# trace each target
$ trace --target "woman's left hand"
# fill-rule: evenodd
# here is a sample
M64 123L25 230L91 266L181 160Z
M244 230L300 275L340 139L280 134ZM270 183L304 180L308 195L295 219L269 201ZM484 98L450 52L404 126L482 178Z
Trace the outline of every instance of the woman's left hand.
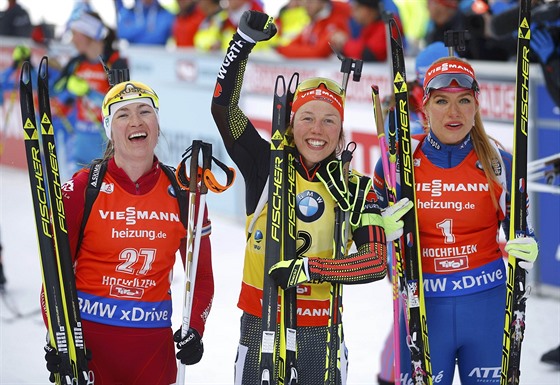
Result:
M182 338L182 330L180 329L175 332L173 338L176 343L178 350L176 357L183 365L190 365L198 363L202 358L204 350L202 339L199 333L194 328L189 328L186 335Z
M508 240L505 247L505 251L510 255L518 259L520 259L519 266L526 270L532 269L535 261L538 255L538 245L534 238L530 237L522 237Z

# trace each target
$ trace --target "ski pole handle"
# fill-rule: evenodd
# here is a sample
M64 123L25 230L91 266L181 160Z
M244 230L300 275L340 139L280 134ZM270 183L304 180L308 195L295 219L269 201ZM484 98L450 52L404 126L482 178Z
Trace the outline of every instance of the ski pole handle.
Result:
M371 85L372 93L372 99L374 110L374 114L376 125L376 129L379 142L380 149L381 154L381 158L385 180L386 187L388 190L391 186L391 181L389 164L389 160L387 156L388 150L387 140L385 135L384 124L382 115L381 110L381 105L379 95L379 88L375 85Z
M209 188L205 180L211 175L212 151L212 143L201 142L202 156L202 177L200 187L200 194L206 194Z
M379 94L379 88L377 85L371 84L372 96L372 100L377 134L380 142L385 135L383 117L380 99Z
M191 193L196 191L198 183L199 167L198 161L201 148L203 142L199 140L193 140L193 143L191 149L190 175L188 187Z

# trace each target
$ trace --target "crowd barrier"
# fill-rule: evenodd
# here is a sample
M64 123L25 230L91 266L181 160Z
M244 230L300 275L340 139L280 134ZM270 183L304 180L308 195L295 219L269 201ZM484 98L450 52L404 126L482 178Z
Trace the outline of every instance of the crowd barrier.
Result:
M217 74L223 59L223 53L204 54L188 49L168 49L161 47L127 46L122 52L129 60L131 78L141 81L153 87L160 97L160 117L162 133L157 153L161 160L175 166L194 138L213 143L214 156L233 165L226 153L210 113L210 106ZM240 103L243 110L264 137L269 137L275 79L280 74L289 79L296 70L302 79L312 76L323 76L341 81L340 62L335 56L325 60L288 60L272 52L254 52L247 66ZM392 69L389 63L364 63L360 82L349 81L345 111L344 132L347 140L357 144L352 167L370 176L380 155L371 100L371 84L379 86L381 98L392 94ZM516 66L514 62L476 62L473 63L481 87L480 106L488 133L511 151L513 143L513 131ZM531 203L530 214L539 238L541 254L535 280L543 291L556 294L560 288L560 195L547 192L532 191L529 185ZM544 85L541 69L538 65L530 65L530 83L529 160L543 158L560 152L560 109L554 105ZM0 163L16 167L25 167L22 127L19 112L19 98L9 97L4 99L18 105L3 104L0 117L2 123L1 138L3 149ZM238 218L244 218L244 196L242 176L238 173L238 180L231 189L218 197L210 194L208 198L211 211ZM48 50L44 47L33 47L32 62L36 63L46 54L63 62L73 54L70 48L59 44L52 44ZM0 48L0 70L10 65L12 50L21 41L8 39ZM414 79L414 58L406 58L407 80Z

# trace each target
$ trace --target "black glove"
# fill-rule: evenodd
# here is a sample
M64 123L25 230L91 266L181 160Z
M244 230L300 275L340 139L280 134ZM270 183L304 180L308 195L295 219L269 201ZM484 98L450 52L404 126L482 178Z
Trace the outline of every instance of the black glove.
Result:
M48 344L44 346L45 353L45 357L47 370L50 372L49 379L50 382L53 383L55 382L55 374L59 374L60 370L61 359L56 348Z
M49 343L47 343L44 348L45 352L45 357L47 370L50 372L49 379L50 383L55 383L55 374L60 374L60 369L61 359L56 348L55 348ZM92 355L90 350L86 349L86 358L88 362L92 359Z
M174 334L173 338L179 350L175 357L182 362L181 363L186 365L190 365L198 363L201 359L203 355L204 350L203 345L200 334L193 328L189 328L188 332L184 338L181 338L181 329L177 330Z
M243 13L239 23L237 31L241 37L249 42L254 43L271 39L277 32L277 28L273 22L273 18L262 12L252 10L248 10Z

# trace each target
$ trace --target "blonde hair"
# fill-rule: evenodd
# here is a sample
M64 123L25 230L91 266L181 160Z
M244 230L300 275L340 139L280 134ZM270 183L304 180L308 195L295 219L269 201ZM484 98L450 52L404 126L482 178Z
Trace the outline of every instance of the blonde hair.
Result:
M484 127L481 116L478 110L475 115L475 120L474 125L470 132L471 138L475 152L480 162L489 185L489 190L494 207L498 208L499 204L495 194L494 183L500 184L494 168L494 164L500 164L500 156L491 142L492 140L501 147L501 145L487 134Z
M107 143L106 148L103 155L102 160L103 161L107 161L111 158L114 157L115 150L114 149L113 141L109 139Z

